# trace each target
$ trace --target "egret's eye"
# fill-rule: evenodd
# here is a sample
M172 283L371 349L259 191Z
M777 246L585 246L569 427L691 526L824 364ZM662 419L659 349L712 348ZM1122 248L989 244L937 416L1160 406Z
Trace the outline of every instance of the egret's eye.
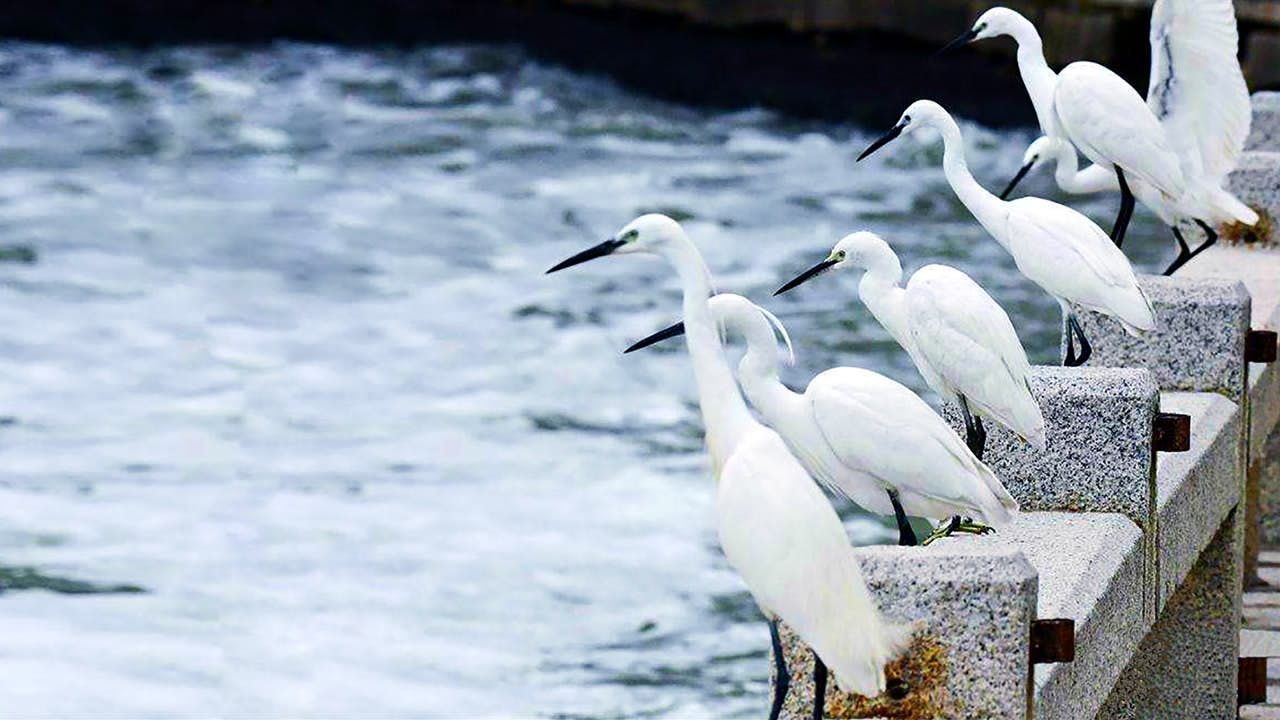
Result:
M1036 154L1031 157L1030 162L1033 164L1037 163L1040 159L1040 155Z
M624 242L633 242L639 238L639 231L636 229L631 229L621 235L618 239Z
M905 126L911 122L911 118L910 115L904 115L901 120L901 124Z
M846 251L840 250L834 254L833 259L838 262L841 262L845 260L847 255Z
M988 24L984 22L976 25L973 29L975 33L981 33L986 30Z

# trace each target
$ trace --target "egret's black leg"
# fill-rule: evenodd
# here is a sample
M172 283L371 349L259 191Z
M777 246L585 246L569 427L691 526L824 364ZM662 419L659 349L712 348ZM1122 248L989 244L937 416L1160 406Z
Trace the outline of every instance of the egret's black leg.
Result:
M966 429L966 444L976 457L981 461L984 452L986 435L981 419L971 413L965 396L958 395Z
M774 694L769 720L777 720L789 688L790 676L786 666L778 628L778 618L773 618L769 622L776 676Z
M1191 251L1182 234L1177 227L1173 227L1172 231L1179 245L1179 254L1171 264L1161 273L1165 276L1169 276L1191 259L1192 255Z
M1064 367L1073 367L1077 365L1074 338L1074 331L1073 322L1070 316L1068 316L1067 334L1068 346L1066 356L1063 363Z
M1204 231L1206 238L1202 244L1190 253L1188 260L1192 259L1215 244L1218 238L1218 233L1210 226L1202 220L1196 219L1196 224Z
M1111 236L1117 247L1121 246L1135 206L1135 199L1125 179L1124 171L1118 166L1114 166L1121 191L1121 205Z
M899 500L898 493L894 490L886 490L889 496L895 513L895 517L900 536L899 541L899 546L915 546L919 544L918 540L910 524Z
M1074 332L1079 339L1081 347L1079 356L1075 358L1074 364L1068 362L1068 366L1080 366L1087 362L1090 357L1092 352L1092 348L1073 314L1068 317L1069 333Z
M828 673L826 666L818 656L814 652L814 671L813 675L815 692L814 699L814 704L812 716L812 720L823 720L824 712L825 697Z

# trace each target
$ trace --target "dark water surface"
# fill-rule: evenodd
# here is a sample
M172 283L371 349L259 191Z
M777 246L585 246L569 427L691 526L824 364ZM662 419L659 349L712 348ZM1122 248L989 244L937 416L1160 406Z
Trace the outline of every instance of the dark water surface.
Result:
M855 301L852 279L830 279L778 300L768 294L849 230L876 229L898 249L908 271L937 260L969 270L1009 311L1035 361L1051 361L1056 343L1056 305L1028 282L955 200L939 171L940 148L908 140L855 167L854 156L880 130L795 122L761 111L715 114L648 101L596 79L532 63L514 49L474 46L379 52L287 45L258 50L91 51L7 44L0 54L0 416L0 715L14 717L262 717L547 716L600 718L757 716L765 709L767 629L717 549L689 365L680 347L622 358L623 346L676 318L680 299L673 274L659 259L619 257L546 278L545 268L650 209L682 217L723 288L761 300L789 325L799 356L786 378L795 385L834 363L870 366L924 391L908 360ZM1016 169L1029 134L998 134L965 125L976 175L995 188ZM1168 251L1142 214L1129 251L1150 267ZM882 523L849 514L850 537L866 544L891 538ZM1108 225L1114 199L1074 203ZM1026 191L1048 193L1048 178L1035 178Z

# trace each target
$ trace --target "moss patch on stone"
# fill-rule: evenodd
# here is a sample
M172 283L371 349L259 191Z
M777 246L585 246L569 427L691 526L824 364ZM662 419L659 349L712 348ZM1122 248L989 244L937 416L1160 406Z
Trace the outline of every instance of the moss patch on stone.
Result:
M1268 248L1280 246L1280 238L1276 238L1276 221L1265 209L1254 207L1260 218L1259 222L1252 226L1237 222L1221 226L1219 229L1220 237L1225 244L1261 248Z
M857 695L840 693L829 686L825 706L825 715L829 718L888 718L908 720L930 720L955 716L946 709L952 704L946 685L949 664L945 647L934 638L919 634L903 657L886 666L885 673L890 685L890 691L873 698ZM896 684L906 693L893 691Z

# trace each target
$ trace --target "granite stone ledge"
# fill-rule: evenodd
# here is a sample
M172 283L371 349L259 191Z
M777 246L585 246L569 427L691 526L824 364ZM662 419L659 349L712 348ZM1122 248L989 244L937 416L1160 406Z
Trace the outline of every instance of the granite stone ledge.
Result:
M1250 136L1246 139L1245 150L1254 150L1280 151L1280 92L1257 92L1252 95L1251 101L1253 113Z
M1112 720L1184 720L1190 718L1234 718L1236 714L1236 689L1241 599L1241 552L1243 520L1238 511L1232 511L1200 556L1191 572L1167 603L1157 623L1150 629L1097 717Z
M1267 249L1218 245L1207 251L1187 265L1178 275L1199 278L1224 278L1241 280L1251 296L1251 328L1256 329L1280 330L1280 247ZM1248 370L1251 458L1258 458L1269 434L1280 422L1280 363L1248 363Z
M1158 515L1159 585L1158 607L1162 610L1182 583L1229 513L1241 502L1244 478L1242 443L1242 414L1240 406L1214 393L1162 393L1161 405L1164 410L1189 414L1192 419L1191 448L1185 453L1158 453L1156 478Z
M1006 529L980 538L957 537L940 542L971 547L988 545L1016 547L1039 575L1038 619L1065 618L1075 621L1076 655L1074 662L1034 665L1034 718L1049 720L1094 716L1141 642L1148 625L1144 617L1142 532L1129 520L1119 514L1024 512Z
M1244 389L1244 341L1250 322L1250 297L1243 284L1236 280L1151 276L1141 276L1138 280L1154 306L1158 328L1140 338L1131 336L1113 319L1091 311L1080 311L1079 316L1081 327L1093 346L1094 354L1088 366L1147 368L1153 373L1161 389L1222 393L1233 400L1240 400ZM1064 356L1066 344L1064 332L1062 345Z
M1023 720L1027 715L1030 625L1036 614L1037 578L1035 570L1015 546L1008 543L978 543L954 541L923 548L881 546L858 548L865 580L886 618L895 622L919 622L922 626L904 663L889 667L888 676L904 678L912 692L899 702L883 697L871 700L841 693L829 682L825 703L828 717L865 717L982 718ZM783 625L783 642L792 684L783 712L783 718L809 718L813 705L812 653Z

